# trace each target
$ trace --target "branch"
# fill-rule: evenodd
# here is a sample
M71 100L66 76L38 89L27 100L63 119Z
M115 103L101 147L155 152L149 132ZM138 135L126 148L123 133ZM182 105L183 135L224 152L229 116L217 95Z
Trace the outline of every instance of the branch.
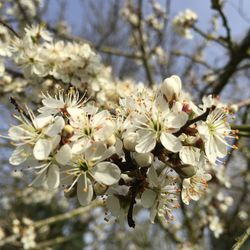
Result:
M181 56L186 58L190 60L195 63L199 64L207 68L207 69L214 70L208 63L196 57L180 51L172 51L171 53L176 56Z
M222 47L227 48L225 44L219 40L220 39L211 35L209 35L204 32L200 29L194 25L191 28L197 33L205 39L209 41L212 41L217 43L222 46Z
M229 81L232 76L237 70L238 65L246 58L248 57L247 51L250 46L250 29L249 29L245 37L240 44L236 45L232 53L228 62L225 67L223 72L219 75L217 80L217 84L213 90L212 93L216 95L220 94L220 93Z
M228 44L229 48L231 49L233 48L231 36L231 31L226 17L222 10L222 5L220 0L212 0L212 9L216 10L219 14L222 20L223 25L226 30L226 36L225 40Z
M191 125L199 121L204 121L206 120L208 115L209 115L210 111L214 109L214 107L210 107L212 108L207 108L207 109L204 113L197 117L191 120L187 121L187 123L183 126L180 128L180 130L175 133L173 134L178 137L179 136L183 133L184 133L187 128Z
M13 97L10 97L10 102L15 108L19 113L20 114L21 114L26 117L29 121L31 121L31 117L26 113L22 107L20 107L20 106L17 102Z
M234 104L235 105L239 108L246 107L244 106L249 106L250 104L250 98L247 99Z
M154 82L153 75L151 69L151 65L150 67L148 55L146 49L146 45L144 41L143 34L143 30L142 23L143 15L142 10L143 12L142 0L138 0L139 2L138 15L138 19L139 21L137 27L139 35L139 42L140 48L142 55L142 60L146 74L149 84L151 87L155 84Z
M232 250L240 250L240 249L247 240L249 238L250 234L250 226L249 226L246 231L237 241L237 242L233 245Z
M67 212L63 214L58 215L41 220L34 223L34 226L37 227L42 227L42 226L51 224L56 223L61 221L66 220L70 218L75 217L88 212L92 210L93 208L104 205L102 200L94 200L89 206L85 207L80 207L71 211Z
M20 1L21 0L16 0L18 7L23 16L24 20L30 25L31 25L31 22L29 17L26 12L26 11L22 5Z
M73 239L81 236L83 234L79 233L75 233L75 234L68 236L64 237L66 236L60 236L53 239L41 242L40 242L33 248L32 249L32 250L39 249L45 249L46 247L53 246L56 244L61 244L65 242L69 241Z
M231 124L231 127L232 129L236 129L243 132L250 132L250 125L245 124L241 125L239 125Z
M9 25L5 22L1 20L0 19L0 24L1 24L13 33L16 37L20 38L20 35Z
M38 221L34 222L33 226L36 228L55 223L69 219L89 212L94 208L99 206L103 206L104 204L105 203L101 200L94 200L89 206L85 207L80 207L71 211L67 212L66 213L54 216ZM9 244L16 241L20 236L20 234L14 234L16 235L12 235L2 240L0 240L0 246L4 246L5 244Z

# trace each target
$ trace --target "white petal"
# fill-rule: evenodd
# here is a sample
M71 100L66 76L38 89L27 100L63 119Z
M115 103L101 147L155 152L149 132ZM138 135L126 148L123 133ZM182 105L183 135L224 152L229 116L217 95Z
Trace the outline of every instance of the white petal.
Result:
M227 142L220 136L215 135L214 138L216 145L218 158L219 157L221 158L226 156L227 154Z
M106 205L108 209L111 213L113 216L118 217L120 216L120 209L121 211L119 199L113 195L112 196L108 196L107 200L106 201Z
M46 183L46 177L47 179L46 172L47 171L43 171L41 174L37 175L35 179L29 184L29 186L33 186L38 187L43 186L44 183Z
M56 117L54 122L46 129L44 133L49 136L52 137L53 137L60 133L64 127L65 125L64 119L61 117Z
M192 178L185 178L186 179L183 179L182 186L185 190L186 189L188 188L190 184L190 179Z
M174 128L178 129L182 127L186 123L188 119L188 115L184 112L181 112L177 113L171 113L166 117L166 121L164 122L166 127L170 128Z
M181 143L180 139L179 139L173 135L169 133L162 132L160 138L160 140L163 146L168 150L172 152L179 152L182 147L182 143Z
M84 174L80 176L77 182L77 196L79 201L82 206L87 206L91 201L93 197L93 189L91 181L87 178L85 174Z
M195 147L189 146L183 146L180 151L179 154L180 158L184 164L189 164L195 166L198 164L200 157L200 149L199 149Z
M188 196L187 191L186 189L182 189L181 196L183 202L187 205L189 205L190 199L192 199Z
M154 223L155 218L157 214L157 203L154 203L154 204L150 211L150 219L151 223Z
M110 115L108 111L106 110L104 110L94 115L93 118L92 123L94 127L100 125L104 125L105 121L105 119L110 117Z
M80 118L83 117L84 117L85 113L82 109L76 108L68 108L67 110L70 115L70 119L71 117L72 121L76 122L79 121ZM71 125L71 122L70 123Z
M20 126L14 126L9 129L8 134L11 139L15 141L21 140L22 137L29 137L33 135L32 133L27 130L26 130Z
M145 208L149 208L152 207L155 201L157 195L156 194L153 190L149 189L146 189L143 193L141 197L142 206Z
M52 149L53 151L59 144L61 140L61 136L59 135L54 136L52 139L51 137Z
M59 167L56 165L54 164L50 166L49 167L47 171L47 184L49 189L54 189L58 187L60 183L60 176Z
M25 162L28 157L32 154L32 152L31 148L27 145L22 145L24 146L18 146L13 152L9 160L10 164L15 165L19 165L24 162Z
M155 134L153 132L149 131L143 131L142 136L139 137L138 142L138 143L135 148L136 152L141 153L147 153L151 151L155 148L156 142Z
M34 126L38 129L40 129L44 127L48 124L53 121L53 116L45 114L41 114L37 116L34 120Z
M100 129L95 128L94 139L94 140L99 141L103 141L110 137L113 133L114 131L114 127L112 122L111 121L107 121L103 120L104 124L101 125L103 126L98 128Z
M150 185L154 186L155 187L159 186L158 176L156 171L154 167L152 166L151 166L148 171L147 176L149 180Z
M101 158L102 160L103 154L107 149L105 144L100 142L95 142L97 143L93 143L90 147L86 149L85 153L85 157L87 161L88 160L95 162L100 160Z
M83 152L85 152L83 151L87 148L92 144L90 144L90 140L87 138L82 138L82 139L75 141L72 147L72 154L79 154Z
M91 172L96 181L102 183L106 185L111 185L118 182L120 178L121 172L119 168L114 164L109 162L103 162L99 163L93 168Z
M66 165L70 160L72 156L71 149L71 148L68 144L64 144L66 145L63 145L57 153L55 157L56 161L60 164L62 165Z
M52 149L52 145L51 141L44 139L39 139L36 143L34 147L33 152L34 157L38 160L43 160L47 159Z
M216 161L217 155L215 143L212 136L209 136L206 142L205 143L205 151L209 161L212 163L215 163Z
M47 98L42 100L43 105L48 107L51 108L63 108L64 104L61 100L57 100L53 98Z

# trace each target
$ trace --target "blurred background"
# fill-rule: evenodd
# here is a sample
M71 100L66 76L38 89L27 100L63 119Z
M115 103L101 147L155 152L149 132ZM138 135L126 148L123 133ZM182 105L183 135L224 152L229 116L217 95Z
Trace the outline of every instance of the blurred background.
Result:
M214 7L216 1L178 0L142 0L144 45L150 70L150 75L144 62L140 57L141 47L136 38L137 34L133 25L134 16L139 5L139 1L109 0L1 0L0 21L5 22L21 35L25 26L34 23L43 23L58 40L82 42L87 41L101 56L102 63L112 70L112 76L123 81L143 82L147 84L158 84L164 79L173 74L179 75L183 82L184 89L189 92L195 101L200 103L203 95L212 93L220 97L220 101L237 110L233 122L234 126L249 125L250 71L250 0L224 0L221 9ZM218 171L220 178L209 183L209 189L202 199L187 206L183 205L177 214L174 222L164 224L158 221L153 225L148 222L148 212L138 209L136 216L137 223L135 230L119 224L105 215L105 209L94 203L88 208L81 208L75 198L65 198L63 192L57 191L52 192L42 188L27 187L32 179L32 174L9 165L8 159L14 147L7 140L0 138L0 249L8 250L17 249L61 249L65 250L76 249L122 249L130 250L149 249L209 249L213 250L230 249L235 244L235 239L245 232L249 224L250 143L247 129L246 133L242 133L238 142L238 150L232 150L225 163ZM32 84L26 82L20 70L9 60L4 60L5 72L0 75L0 135L6 135L9 125L15 123L12 116L14 108L9 101L10 95L25 104L37 105L36 94L44 85L36 79L32 79ZM179 35L173 28L172 21L177 14L188 8L196 12L199 20L190 28L193 39L187 39ZM0 29L0 50L4 43L5 36ZM243 249L250 249L250 241L244 244Z

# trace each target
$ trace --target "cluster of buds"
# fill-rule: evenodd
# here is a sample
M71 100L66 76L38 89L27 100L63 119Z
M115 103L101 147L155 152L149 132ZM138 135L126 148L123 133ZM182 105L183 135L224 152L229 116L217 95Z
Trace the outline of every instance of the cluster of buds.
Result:
M189 9L187 9L184 11L179 13L173 20L173 26L175 31L180 35L187 39L192 39L193 37L191 33L190 29L194 24L197 20L198 18L197 14L193 11Z
M111 110L100 108L98 104L86 98L78 91L72 87L66 91L61 90L53 96L48 93L43 95L42 106L38 110L38 116L29 109L24 110L18 105L19 115L15 116L20 124L13 126L9 129L9 137L16 147L10 158L10 164L18 165L35 171L36 177L31 184L37 186L44 185L51 189L63 187L66 196L71 197L76 195L81 205L86 206L93 200L101 196L106 199L106 205L111 215L117 217L121 222L126 216L129 226L134 227L133 210L135 203L140 204L145 208L150 209L150 219L153 223L156 215L169 221L173 219L173 210L179 207L179 196L186 205L192 200L199 200L207 188L207 183L212 177L212 167L217 165L227 156L228 148L232 147L229 142L229 138L235 138L235 134L230 128L227 117L228 113L226 109L215 106L212 97L205 99L202 105L196 106L183 91L181 79L175 75L166 79L154 90L139 85L133 94L120 98L119 103Z

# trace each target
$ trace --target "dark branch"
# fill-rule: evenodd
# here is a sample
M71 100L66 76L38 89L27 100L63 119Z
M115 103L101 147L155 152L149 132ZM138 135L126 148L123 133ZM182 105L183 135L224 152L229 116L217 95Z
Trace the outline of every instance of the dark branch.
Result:
M218 76L217 83L212 92L212 93L216 95L220 94L220 93L229 81L232 76L237 70L238 65L245 59L248 57L247 51L250 46L250 29L249 29L245 37L240 44L235 46L234 50L232 52L229 60L225 67L224 71Z
M25 112L23 108L21 108L19 104L17 102L13 97L10 97L10 103L13 104L13 105L18 112L23 115L29 120L31 120L30 116Z
M191 125L199 121L204 121L206 120L208 115L209 115L210 111L214 109L214 107L210 107L212 108L207 108L206 112L205 112L199 116L191 120L187 121L187 122L184 126L180 128L180 130L173 134L176 136L179 136L186 131L187 128Z
M232 46L231 32L230 27L229 27L227 19L224 13L223 13L221 1L219 0L212 0L212 9L217 10L222 20L223 26L225 27L226 31L226 36L225 40L228 44L229 48L232 49L233 45Z
M16 37L20 38L19 34L9 25L5 22L1 20L0 21L1 26L2 25L12 32Z

